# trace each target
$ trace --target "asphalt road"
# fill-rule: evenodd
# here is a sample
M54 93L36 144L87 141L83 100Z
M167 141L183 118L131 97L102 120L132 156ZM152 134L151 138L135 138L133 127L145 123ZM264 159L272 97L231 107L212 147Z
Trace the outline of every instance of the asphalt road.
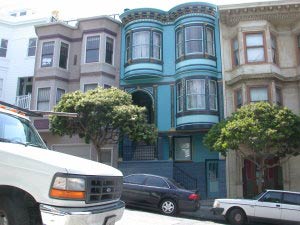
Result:
M210 221L195 219L191 219L184 217L180 217L182 216L177 217L165 216L158 213L139 210L126 208L123 215L122 219L115 224L118 225L220 225L225 224L227 223L222 223Z

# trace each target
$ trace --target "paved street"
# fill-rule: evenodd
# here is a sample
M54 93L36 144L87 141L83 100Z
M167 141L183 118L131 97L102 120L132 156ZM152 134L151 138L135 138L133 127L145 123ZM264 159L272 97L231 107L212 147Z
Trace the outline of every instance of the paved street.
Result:
M190 219L182 217L174 217L166 216L153 212L148 212L140 210L130 209L126 208L124 214L122 218L119 222L116 223L116 225L221 225L226 223L220 223L216 222L197 219Z

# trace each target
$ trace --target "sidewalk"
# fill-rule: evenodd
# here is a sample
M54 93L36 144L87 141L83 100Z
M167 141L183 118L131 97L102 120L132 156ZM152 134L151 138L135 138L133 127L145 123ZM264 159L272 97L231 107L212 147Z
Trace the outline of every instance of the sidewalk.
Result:
M212 208L214 200L201 200L200 202L201 206L200 207L197 211L193 212L181 212L181 215L185 217L194 218L204 220L210 220L221 221L225 221L224 217L220 215L215 215L209 210Z

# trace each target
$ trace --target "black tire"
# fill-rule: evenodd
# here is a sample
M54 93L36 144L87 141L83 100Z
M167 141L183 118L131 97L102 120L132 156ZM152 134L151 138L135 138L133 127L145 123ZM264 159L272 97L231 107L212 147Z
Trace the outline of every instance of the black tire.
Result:
M175 201L171 199L165 199L161 202L160 206L160 210L162 213L162 214L166 215L170 215L172 216L177 214L178 208L177 210L177 205Z
M28 209L24 203L25 202L17 198L12 198L1 196L0 197L0 224L7 225L31 225L30 222L30 218Z
M230 211L228 218L229 223L232 225L241 225L245 224L246 220L246 216L243 210L239 209L234 209Z

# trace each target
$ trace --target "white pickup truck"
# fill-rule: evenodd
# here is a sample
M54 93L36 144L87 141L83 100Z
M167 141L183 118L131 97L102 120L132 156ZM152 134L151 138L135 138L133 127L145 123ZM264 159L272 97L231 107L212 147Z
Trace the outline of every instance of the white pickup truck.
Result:
M277 190L266 190L253 199L216 199L213 206L212 210L214 214L223 215L230 224L235 225L241 225L251 221L264 222L269 222L272 224L281 224L279 225L295 224L300 225L300 192L296 192Z
M8 108L0 104L0 225L112 225L121 218L124 210L124 203L120 199L122 189L123 177L120 171L112 167L88 160L52 151L48 149L29 120L24 114L13 108Z

